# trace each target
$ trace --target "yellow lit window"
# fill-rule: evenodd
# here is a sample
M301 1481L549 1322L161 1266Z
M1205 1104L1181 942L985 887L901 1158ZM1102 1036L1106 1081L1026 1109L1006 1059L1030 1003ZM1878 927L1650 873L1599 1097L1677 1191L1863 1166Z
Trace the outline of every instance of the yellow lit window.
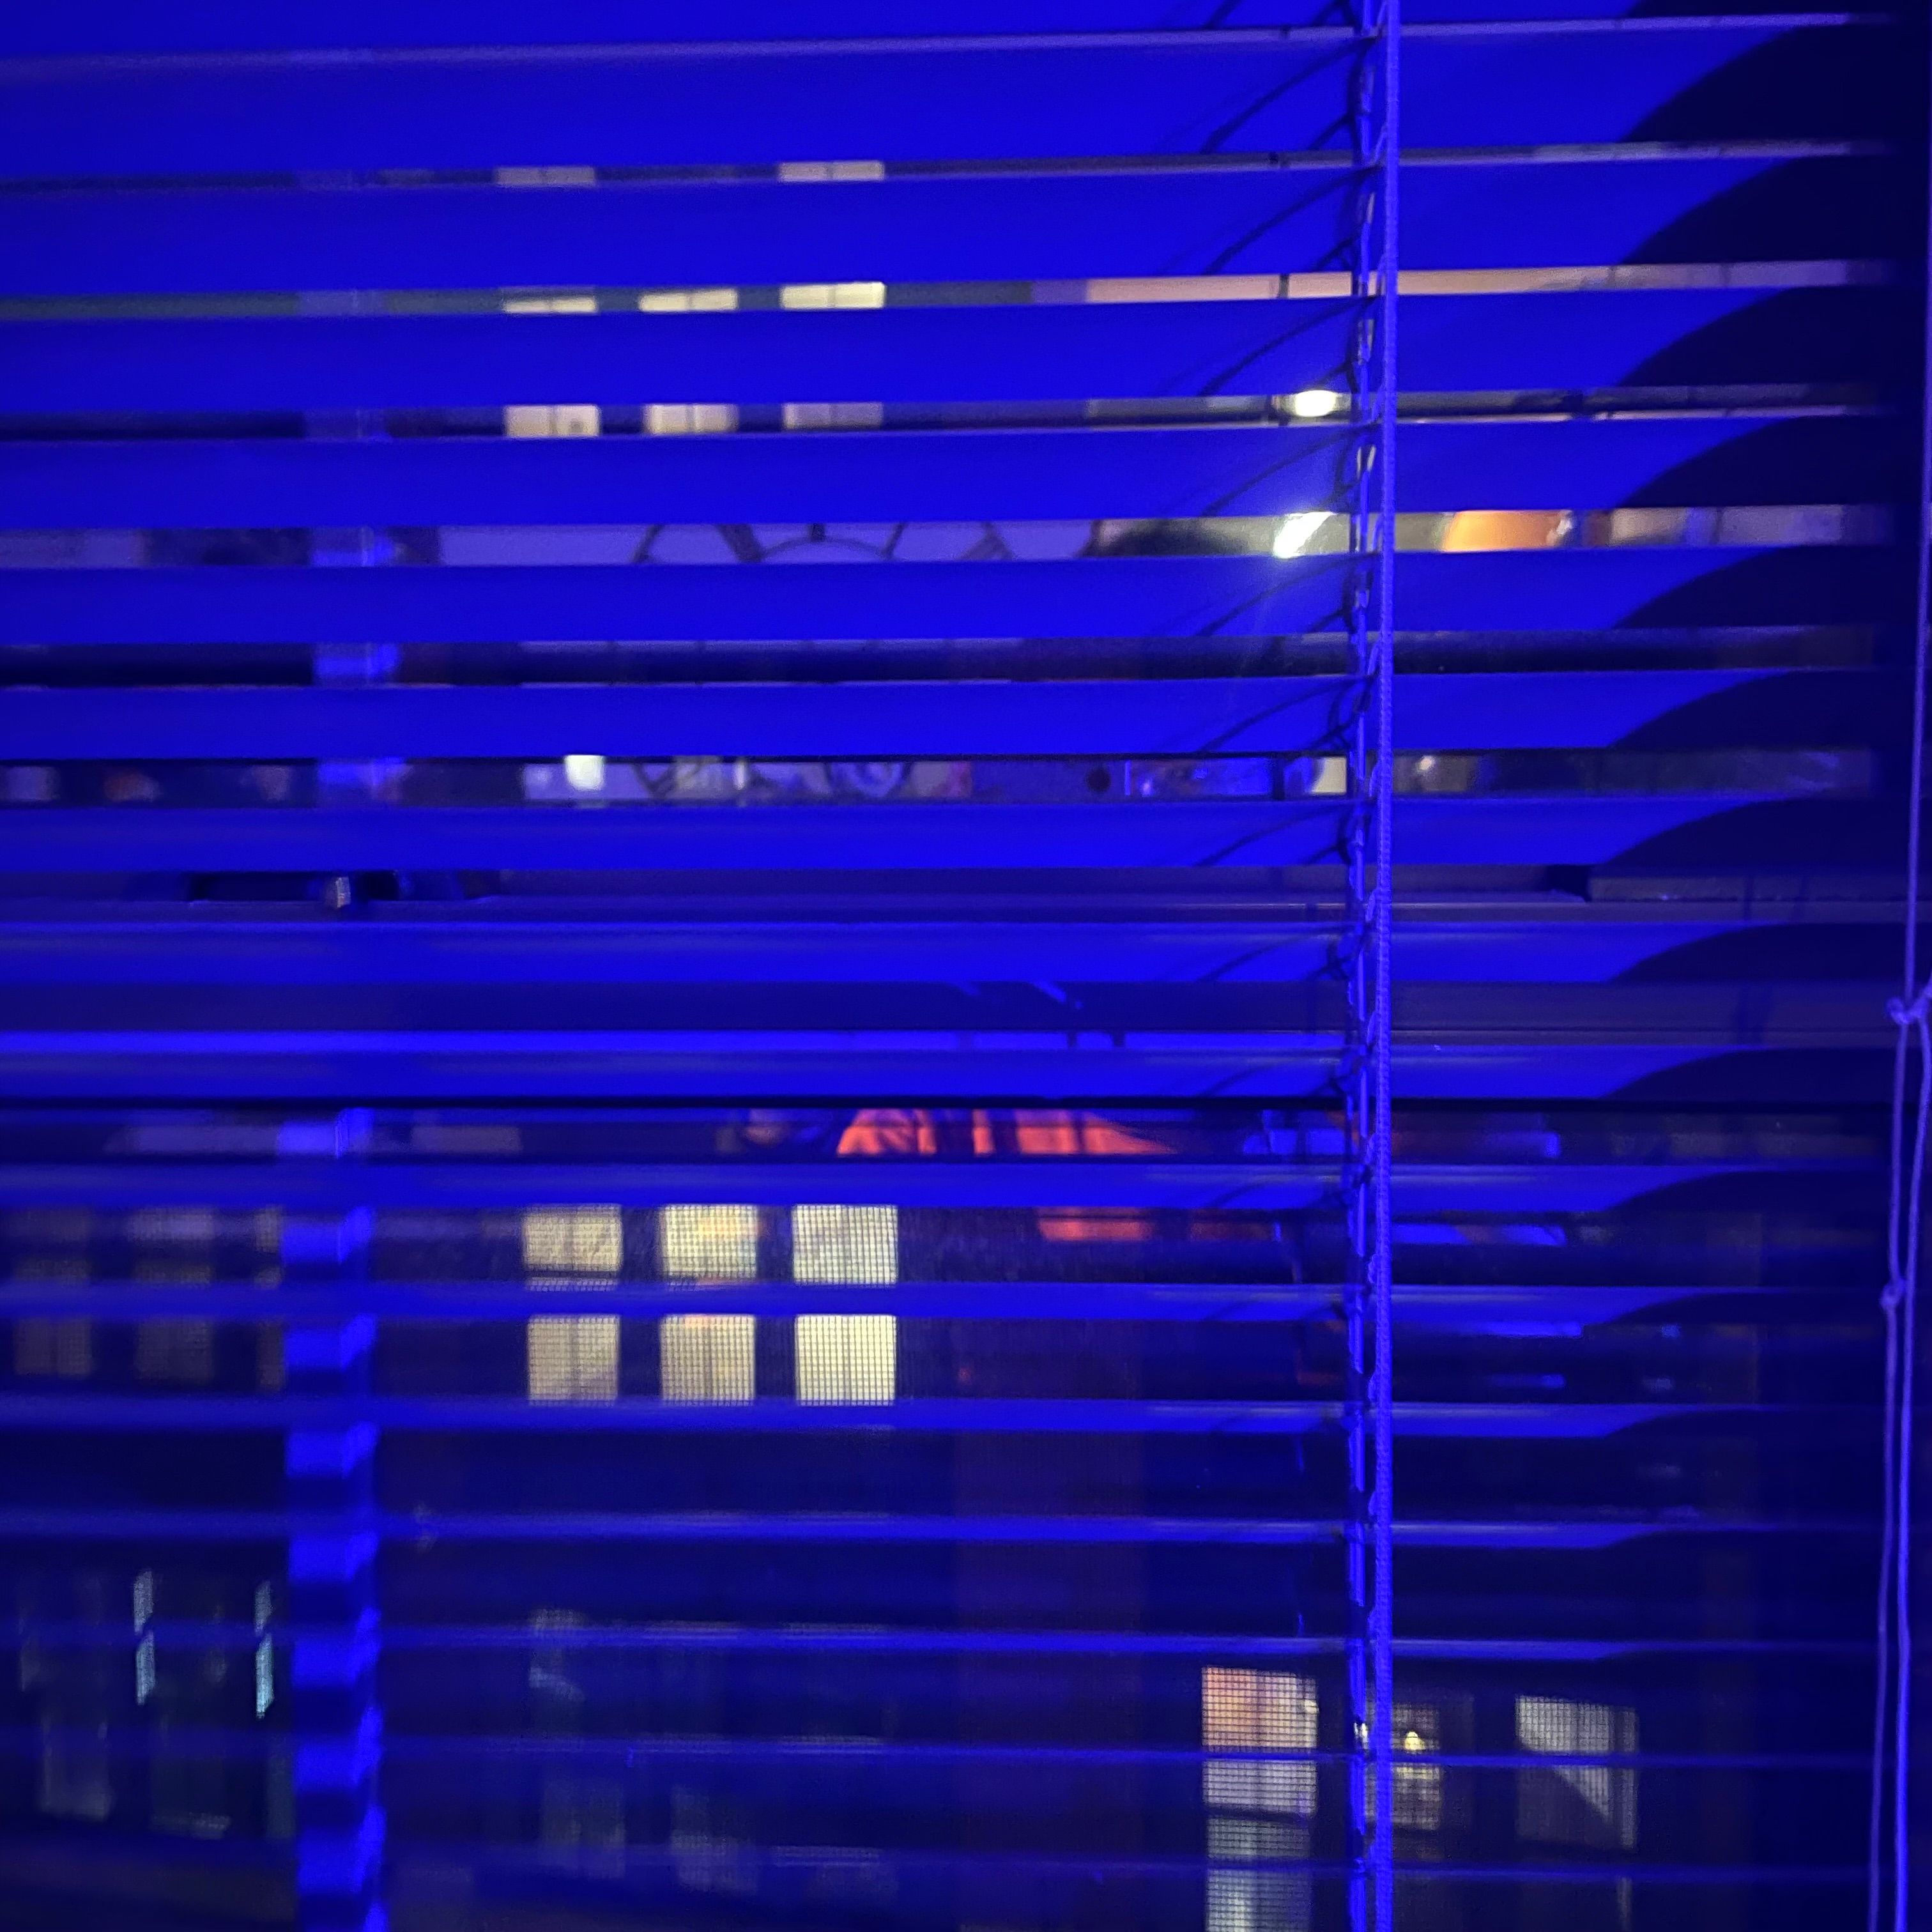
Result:
M617 1317L601 1316L534 1318L526 1323L526 1386L532 1401L614 1401L619 1390L620 1325ZM610 1286L621 1270L622 1243L622 1214L615 1206L531 1208L523 1216L522 1240L525 1274L533 1288Z
M794 1280L803 1282L842 1285L890 1284L898 1279L897 1209L891 1206L805 1205L794 1208L791 1222Z
M661 1389L665 1400L687 1402L739 1402L752 1400L755 1384L755 1318L751 1316L693 1314L664 1317L659 1324ZM718 1283L756 1280L760 1222L758 1208L743 1204L668 1204L658 1215L661 1272L668 1280Z
M790 310L860 310L883 308L886 303L886 284L878 280L784 285L780 290L781 307Z
M892 1402L896 1394L896 1323L891 1316L836 1315L800 1316L795 1324L795 1368L797 1399L804 1402L880 1403Z
M1312 1752L1316 1749L1318 1706L1314 1682L1298 1674L1210 1667L1202 1672L1202 1736L1204 1748L1210 1753ZM1316 1810L1316 1766L1311 1760L1232 1756L1203 1766L1203 1802L1213 1807L1311 1818Z

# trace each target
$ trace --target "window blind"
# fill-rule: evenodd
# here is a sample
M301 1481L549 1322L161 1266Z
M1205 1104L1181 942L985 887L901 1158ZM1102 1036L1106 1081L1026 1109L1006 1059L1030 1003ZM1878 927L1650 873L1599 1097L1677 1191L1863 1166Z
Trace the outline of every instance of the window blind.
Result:
M1922 22L1874 15L1639 10L1617 1L1036 0L129 8L98 0L0 21L0 1313L1 1898L22 1927L918 1928L938 1932L1707 1932L1852 1923L1865 1900L1880 1490L1883 1170L1905 819L1922 296Z

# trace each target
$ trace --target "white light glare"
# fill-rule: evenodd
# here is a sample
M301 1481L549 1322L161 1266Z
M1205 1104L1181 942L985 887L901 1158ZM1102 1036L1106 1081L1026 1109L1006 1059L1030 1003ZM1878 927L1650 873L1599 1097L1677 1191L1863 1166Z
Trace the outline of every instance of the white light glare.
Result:
M562 761L566 782L572 790L584 793L601 792L604 787L605 760L603 755L594 754L567 754Z
M1324 511L1297 512L1282 518L1270 545L1273 556L1279 559L1291 558L1304 554L1332 514Z
M1322 418L1334 414L1343 406L1345 399L1340 393L1329 389L1316 388L1295 393L1288 398L1291 413L1298 418L1310 420Z

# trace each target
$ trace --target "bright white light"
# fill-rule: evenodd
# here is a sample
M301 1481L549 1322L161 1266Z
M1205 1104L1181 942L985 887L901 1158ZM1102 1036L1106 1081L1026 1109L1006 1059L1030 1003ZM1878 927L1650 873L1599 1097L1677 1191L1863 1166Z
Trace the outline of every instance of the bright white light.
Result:
M1303 554L1332 514L1329 512L1318 511L1294 513L1282 518L1271 544L1272 554L1277 558L1288 558Z
M1345 398L1340 392L1318 388L1296 393L1289 398L1290 412L1297 418L1312 420L1325 418L1338 412L1344 406Z
M586 793L602 791L604 785L605 760L602 754L567 754L562 761L566 782L572 790Z

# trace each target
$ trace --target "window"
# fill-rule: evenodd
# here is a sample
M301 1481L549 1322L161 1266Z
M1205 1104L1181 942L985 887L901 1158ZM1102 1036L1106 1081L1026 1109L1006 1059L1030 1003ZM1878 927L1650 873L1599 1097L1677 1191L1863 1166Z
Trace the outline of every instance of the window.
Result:
M1202 1672L1202 1742L1208 1753L1313 1753L1317 1741L1318 1699L1312 1680L1296 1674L1209 1667ZM1311 1758L1234 1757L1203 1766L1203 1800L1208 1805L1312 1819L1316 1807L1316 1767Z
M1567 1762L1519 1772L1517 1794L1517 1832L1524 1840L1629 1850L1635 1847L1637 1834L1637 1774L1634 1768L1605 1764ZM1573 1758L1633 1756L1638 1750L1638 1720L1634 1708L1528 1696L1516 1700L1516 1732L1522 1750Z
M661 1390L665 1400L682 1402L742 1402L752 1400L755 1386L755 1318L748 1315L688 1314L664 1317L659 1325ZM701 1283L752 1281L758 1277L760 1218L757 1208L743 1204L669 1204L658 1212L661 1270L665 1280Z
M796 1390L800 1402L878 1403L892 1401L896 1394L897 1321L890 1314L804 1315L796 1320L794 1335ZM812 1205L796 1206L791 1214L794 1279L801 1282L831 1285L885 1285L897 1281L898 1273L897 1212L892 1206Z
M615 1316L535 1317L526 1323L526 1387L532 1401L610 1402L618 1395L621 1324ZM524 1268L532 1288L610 1286L620 1271L622 1247L622 1214L614 1207L533 1208L525 1212L522 1228Z

